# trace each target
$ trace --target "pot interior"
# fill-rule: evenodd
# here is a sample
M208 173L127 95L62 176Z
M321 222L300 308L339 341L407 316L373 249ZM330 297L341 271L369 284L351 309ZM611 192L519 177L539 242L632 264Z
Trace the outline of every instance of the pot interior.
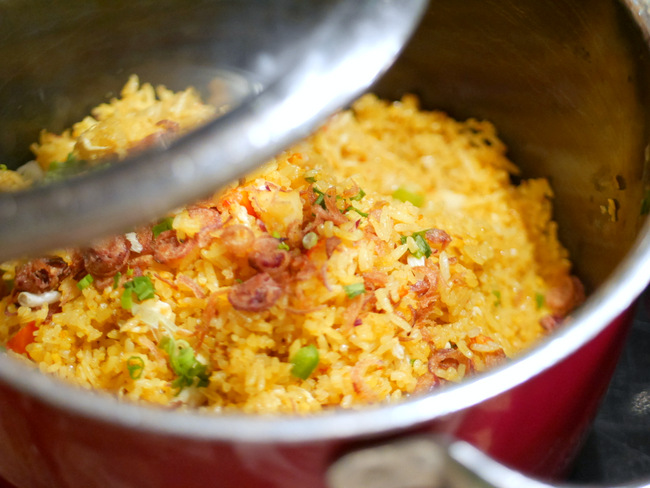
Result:
M432 0L422 23L398 61L371 90L386 98L398 98L407 92L419 95L423 108L444 110L454 117L487 119L494 123L524 177L548 177L555 192L554 209L561 239L569 250L577 274L592 292L611 275L638 239L645 216L642 207L648 181L649 56L643 32L625 6L613 0L560 0L552 2L533 0ZM0 75L0 100L12 100L0 107L0 158L12 168L30 158L27 148L44 126L55 132L67 126L108 95L115 94L131 72L145 80L178 89L193 83L201 90L216 72L226 79L234 104L245 103L258 87L266 85L291 64L298 51L286 50L313 26L299 14L305 9L322 9L324 14L337 2L280 2L262 9L258 3L234 2L185 2L166 0L154 2L100 1L72 7L63 2L48 2L49 8L26 8L27 2L5 2L1 8L12 15L0 15L0 31L8 33L0 51L0 59L9 60ZM292 29L268 29L264 35L241 26L274 18L283 8L296 13ZM216 30L222 8L239 21ZM42 48L42 55L25 62L29 53ZM49 7L59 9L54 17Z
M492 121L509 148L509 155L525 177L548 177L555 194L554 209L561 240L568 247L577 274L591 291L601 284L628 252L638 233L645 216L641 211L644 192L649 177L647 168L649 65L647 46L641 31L623 4L610 0L563 0L554 2L530 0L471 0L458 3L452 0L437 0L432 3L418 32L396 64L375 88L383 96L395 98L406 92L417 93L425 108L439 108L462 120L470 117Z

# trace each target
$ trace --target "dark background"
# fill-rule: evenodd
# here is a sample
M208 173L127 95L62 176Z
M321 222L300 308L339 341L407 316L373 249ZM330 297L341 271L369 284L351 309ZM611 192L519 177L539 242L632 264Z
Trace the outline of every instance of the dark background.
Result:
M650 288L645 291L639 302L636 317L624 350L605 398L571 474L571 480L578 482L596 482L609 485L628 482L635 478L650 477Z

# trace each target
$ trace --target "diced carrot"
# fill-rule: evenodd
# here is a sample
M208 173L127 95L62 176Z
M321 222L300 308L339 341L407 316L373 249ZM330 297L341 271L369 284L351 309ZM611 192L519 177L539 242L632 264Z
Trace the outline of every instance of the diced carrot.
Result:
M253 216L258 217L248 196L248 192L244 189L239 187L230 191L226 194L222 200L222 206L229 207L232 203L236 203L246 208L248 214Z
M7 348L19 354L26 354L26 347L34 341L34 334L38 328L35 321L32 321L21 328L6 344Z

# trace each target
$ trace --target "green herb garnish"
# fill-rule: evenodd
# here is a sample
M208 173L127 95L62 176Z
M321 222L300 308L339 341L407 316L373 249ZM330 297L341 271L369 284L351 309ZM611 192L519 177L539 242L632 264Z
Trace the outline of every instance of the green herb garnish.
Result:
M304 178L308 183L312 183L312 184L316 182L316 178L312 176L305 176Z
M354 196L349 198L351 199L349 200L356 201L360 201L366 194L363 189L360 188L358 193Z
M121 296L121 307L126 310L131 310L133 303L132 290L129 288L125 287Z
M425 236L426 230L414 233L409 237L412 237L416 244L418 248L415 252L410 251L413 256L419 259L423 257L428 258L432 253L431 247L429 245L424 236ZM401 236L399 241L403 244L406 244L408 236Z
M121 278L122 274L121 272L117 272L114 276L113 283L113 289L117 289L118 285L119 287L119 282Z
M275 231L271 233L271 236L281 241L278 245L278 249L289 251L290 249L289 245L286 243L284 237L283 239L279 233L280 232Z
M136 276L133 280L129 281L124 284L124 291L121 297L121 303L123 309L130 310L133 305L133 299L132 295L135 294L139 302L155 297L155 288L153 283L148 276Z
M540 293L536 293L535 298L536 303L536 307L538 310L542 308L544 304L545 300L544 295Z
M493 306L498 307L501 305L501 292L498 290L493 290L492 293L495 297L496 299Z
M412 203L415 207L421 207L425 203L425 199L424 195L410 191L403 187L399 187L398 189L393 192L392 197L403 202L408 202Z
M152 227L153 238L157 237L163 232L174 229L172 225L174 218L172 217L167 217Z
M8 168L6 164L0 164L0 171L8 170Z
M124 284L125 289L131 289L137 296L138 300L143 301L147 299L153 298L155 295L155 290L154 285L149 276L139 276Z
M312 188L314 193L318 195L318 196L314 203L321 206L324 210L326 209L326 205L324 200L325 196L324 192L323 192L318 189L314 187L315 188Z
M310 249L317 245L319 239L318 235L314 232L309 232L303 237L302 241L303 247L306 249Z
M300 348L290 360L293 365L291 370L291 374L296 377L304 380L308 378L318 365L319 361L319 353L317 348L313 345L309 345Z
M207 366L198 361L192 348L187 341L181 340L176 341L171 337L165 336L160 342L159 347L167 352L171 369L178 377L172 382L172 386L180 389L195 385L199 387L206 387L209 383L209 375L207 371Z
M144 369L145 364L143 359L138 356L131 356L127 361L126 365L131 379L136 380L140 378Z
M366 291L364 283L356 283L348 285L343 287L347 297L351 299L362 294Z
M351 210L363 217L368 217L369 214L358 209L351 205L344 210L344 213L346 213Z
M77 286L79 290L83 290L88 287L94 282L94 278L90 274L86 274L79 282L78 281L76 286Z
M57 181L82 173L90 167L88 162L78 159L71 151L67 156L66 160L62 162L54 161L50 164L45 174L44 180L46 183Z

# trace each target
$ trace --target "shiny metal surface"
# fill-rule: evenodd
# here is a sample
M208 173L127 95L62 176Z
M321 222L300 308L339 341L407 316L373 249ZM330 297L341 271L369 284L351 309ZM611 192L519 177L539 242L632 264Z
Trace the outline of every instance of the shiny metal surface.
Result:
M510 146L512 156L527 175L548 174L557 194L555 201L562 234L580 275L594 291L570 325L506 367L430 395L363 412L340 412L324 417L266 419L243 416L214 417L146 409L69 387L0 355L0 376L13 386L80 413L140 428L207 438L294 442L317 438L342 438L408 427L477 403L517 385L575 351L619 315L644 288L650 276L650 226L639 212L646 178L645 149L648 142L648 53L639 43L640 32L618 4L609 0L567 0L541 4L534 0L487 1L469 0L460 5L452 0L438 0L432 4L414 38L391 71L374 88L385 97L411 90L421 96L424 106L438 106L458 117L473 115L493 120ZM217 170L209 168L210 154L215 151L210 126L162 154L147 155L141 165L117 166L89 183L84 178L70 183L81 199L66 205L97 205L97 193L116 188L117 194L103 194L125 213L136 213L121 200L128 192L154 194L153 182L139 177L185 162L201 175ZM244 123L249 135L264 134L258 148L260 152L276 150L275 139L268 127L277 127L282 113L293 113L304 92L288 96L283 103L266 112L263 102L295 81L289 80L216 122L225 138ZM254 163L226 140L219 151L241 158L235 167L220 166L218 177L233 176ZM83 226L63 230L77 240L107 223L103 218L94 222L78 217ZM28 249L8 232L7 219L2 226L2 249ZM613 195L620 201L617 221L603 213L600 205ZM162 176L173 189L187 199L182 179L172 170ZM60 195L55 187L38 199L41 204ZM47 219L38 215L36 199L31 202L35 223ZM297 118L291 137L307 129ZM625 190L615 188L616 175L624 175ZM385 44L378 45L382 63ZM188 159L173 159L177 153L185 154ZM1 201L5 212L11 197ZM44 209L58 208L55 201ZM158 165L148 164L155 155ZM152 206L145 206L143 212L152 212ZM353 65L357 58L344 58ZM194 166L201 159L206 166ZM397 52L399 45L388 42Z
M394 60L419 19L426 0L330 0L316 3L291 0L268 2L184 2L172 1L148 2L103 1L81 4L63 1L46 2L10 1L0 3L0 62L3 66L0 84L0 159L12 166L45 125L51 130L60 130L99 102L104 93L117 90L130 73L151 74L149 81L183 89L209 70L232 72L248 79L251 86L229 102L234 107L224 116L172 144L167 151L151 151L121 165L59 183L14 194L0 194L0 260L85 242L93 237L127 230L133 226L162 216L168 210L203 197L250 170L294 140L305 135L333 111L349 102L372 82Z
M493 120L525 176L549 176L556 193L555 207L561 234L590 293L587 303L574 315L571 323L508 365L453 387L391 405L382 405L362 411L333 411L322 416L265 418L242 415L212 416L150 408L119 402L111 396L79 390L0 355L0 379L14 390L88 422L94 421L140 438L153 437L159 442L180 439L198 446L224 444L252 448L274 452L303 443L333 443L392 435L445 419L464 410L540 377L587 345L628 309L650 280L650 224L639 209L649 182L650 87L647 22L641 2L628 2L632 10L613 0L563 0L543 2L536 0L436 0L431 3L422 24L396 64L373 89L383 96L398 97L408 90L420 95L425 108L439 107L460 118L472 116ZM251 103L220 120L244 123L251 135L268 134L269 125L276 126L279 115L296 107L284 105L267 118L259 116L268 107ZM488 466L481 476L502 481L523 479L489 460L463 444L453 444L449 452L458 466ZM206 133L200 132L175 146L197 157L210 151ZM274 150L273 137L253 138L260 146ZM297 118L290 134L297 135L310 124ZM120 166L102 177L120 179ZM241 156L241 167L229 169L231 176L250 162ZM307 100L289 97L299 105ZM224 141L224 151L235 151Z

